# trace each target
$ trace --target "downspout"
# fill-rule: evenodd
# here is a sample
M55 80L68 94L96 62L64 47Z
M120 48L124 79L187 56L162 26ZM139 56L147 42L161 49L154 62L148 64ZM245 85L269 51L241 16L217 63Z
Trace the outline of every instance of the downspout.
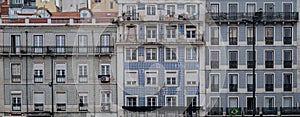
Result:
M25 63L26 67L25 65L26 69L26 117L28 114L28 107L29 109L28 100L28 57L26 54L26 65ZM25 31L26 41L26 51L28 54L28 31Z

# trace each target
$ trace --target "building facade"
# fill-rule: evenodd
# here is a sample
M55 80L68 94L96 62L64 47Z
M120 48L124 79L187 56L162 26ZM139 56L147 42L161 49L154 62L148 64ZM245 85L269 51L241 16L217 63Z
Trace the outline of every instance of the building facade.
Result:
M60 13L49 13L50 17L40 18L28 18L24 19L20 18L17 20L6 18L2 18L0 24L2 26L1 51L1 62L0 64L3 69L1 76L1 100L3 116L41 116L70 117L78 116L82 117L99 116L117 116L117 90L116 69L116 57L114 53L114 47L117 31L117 27L112 22L117 13L108 12L93 13L88 10L84 9L79 12L77 17L69 17L65 14L67 18L58 17ZM85 15L85 19L80 17Z
M119 116L131 117L132 116L184 116L199 115L204 113L202 108L205 103L204 90L204 60L204 40L203 36L204 26L204 11L205 1L199 0L160 1L136 0L129 1L127 0L118 0L119 8L118 30L119 34L116 44L117 52L117 70L118 86L119 84L118 95L119 99L118 103L121 108L119 111Z
M221 115L225 114L229 115L231 112L231 108L236 108L245 114L252 115L253 105L252 91L254 86L256 89L256 114L271 115L284 115L294 113L299 110L291 107L299 107L299 92L297 67L298 53L297 46L298 42L297 29L299 0L288 0L284 1L278 0L271 1L265 0L258 1L252 0L242 0L238 2L234 0L207 0L207 8L208 12L206 16L206 71L206 97L208 115ZM253 83L253 68L255 66L255 74L256 82ZM255 50L253 53L253 42L255 45Z

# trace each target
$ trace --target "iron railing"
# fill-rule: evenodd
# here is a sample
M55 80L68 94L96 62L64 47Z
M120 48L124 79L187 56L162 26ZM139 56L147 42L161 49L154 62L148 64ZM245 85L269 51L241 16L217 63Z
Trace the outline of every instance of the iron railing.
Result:
M263 115L277 115L277 107L262 107L262 111Z
M298 107L280 107L281 116L282 115L300 115L300 108Z

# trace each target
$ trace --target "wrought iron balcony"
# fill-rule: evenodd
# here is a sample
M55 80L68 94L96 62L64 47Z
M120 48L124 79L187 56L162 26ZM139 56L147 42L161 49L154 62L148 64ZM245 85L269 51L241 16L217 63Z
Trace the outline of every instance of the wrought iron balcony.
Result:
M232 92L237 92L238 90L238 85L236 84L229 84L229 91Z
M238 62L236 61L229 61L229 68L238 68Z
M229 45L237 45L238 41L237 42L237 37L232 37L230 38L229 39Z
M247 61L247 68L251 68L255 67L255 64L254 63L256 62L252 61Z
M56 82L59 83L65 83L65 75L56 75Z
M284 84L284 91L292 91L292 84Z
M134 21L139 20L139 16L140 18L139 13L123 13L122 16L124 21Z
M251 37L247 37L247 45L253 45L253 41L254 43L253 39L255 38Z
M27 49L26 46L3 46L1 47L0 48L0 54L7 55L15 55L13 54L20 55L24 55L28 54L33 55L48 55L46 54L53 55L64 55L83 54L95 54L93 55L102 54L109 54L113 53L114 49L114 46L27 46Z
M265 84L265 91L274 91L274 84Z
M86 103L80 103L79 106L79 111L88 111L88 104Z
M234 107L236 108L231 107L227 107L226 110L226 115L230 115L231 111L233 110L231 109L236 109L240 111L242 111L242 108L240 107ZM238 114L236 115L241 114L243 113L241 112L236 112Z
M290 60L284 60L284 68L292 68L292 61Z
M265 61L265 68L273 68L274 66L274 62L272 61Z
M34 104L34 110L37 111L43 111L44 105L42 104Z
M211 107L213 108L209 108L208 111L208 115L223 115L223 108L221 107Z
M21 75L14 75L10 76L12 77L12 83L20 83L21 81Z
M265 37L265 44L268 45L273 45L274 43L274 37Z
M196 111L200 110L201 107L197 106L122 106L122 108L128 111L137 112L146 112L158 110L159 111L171 111L178 112L179 110L179 112L183 111L181 112L188 111Z
M296 12L262 12L260 15L259 12L254 13L254 12L249 13L245 12L232 12L234 13L226 12L217 12L213 13L211 12L206 14L207 21L241 21L245 19L249 19L252 20L253 16L257 16L261 21L290 21L294 22L298 21L299 17L298 14L300 13Z
M280 108L281 115L299 115L300 113L300 108L298 107L280 107Z
M284 44L292 44L292 37L284 37Z
M255 85L251 84L247 84L247 90L248 92L252 92L253 90L253 86Z
M262 111L263 115L277 115L277 107L262 107Z
M15 104L12 104L12 110L15 111L21 111L21 104L19 103Z
M244 115L253 115L253 108L250 108L244 107L243 111ZM259 115L259 111L260 111L258 106L255 111L256 115Z
M58 111L66 111L66 104L64 103L57 103L57 108L56 106L57 110Z

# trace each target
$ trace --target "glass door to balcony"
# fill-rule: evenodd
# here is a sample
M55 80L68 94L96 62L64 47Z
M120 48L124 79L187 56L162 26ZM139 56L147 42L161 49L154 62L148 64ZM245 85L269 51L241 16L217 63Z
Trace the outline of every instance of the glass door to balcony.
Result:
M232 20L236 20L237 19L238 5L236 4L229 4L229 19Z
M35 35L34 38L34 53L42 53L43 40L43 36L41 35Z
M79 48L77 49L79 49L79 53L85 53L89 50L86 49L88 49L87 44L88 46L88 40L87 35L79 35L78 38L78 44Z
M56 38L56 44L57 48L55 49L57 49L57 53L64 53L65 51L65 46L64 48L65 44L65 36L63 35L57 35Z
M283 3L283 9L285 21L286 20L292 19L291 18L292 13L291 15L292 12L292 3Z
M274 4L272 3L266 3L265 6L265 11L267 20L269 20L273 19L274 11Z
M11 52L14 53L19 53L20 51L20 35L11 35Z
M102 35L100 40L100 44L101 52L108 53L109 51L110 37L110 35Z

